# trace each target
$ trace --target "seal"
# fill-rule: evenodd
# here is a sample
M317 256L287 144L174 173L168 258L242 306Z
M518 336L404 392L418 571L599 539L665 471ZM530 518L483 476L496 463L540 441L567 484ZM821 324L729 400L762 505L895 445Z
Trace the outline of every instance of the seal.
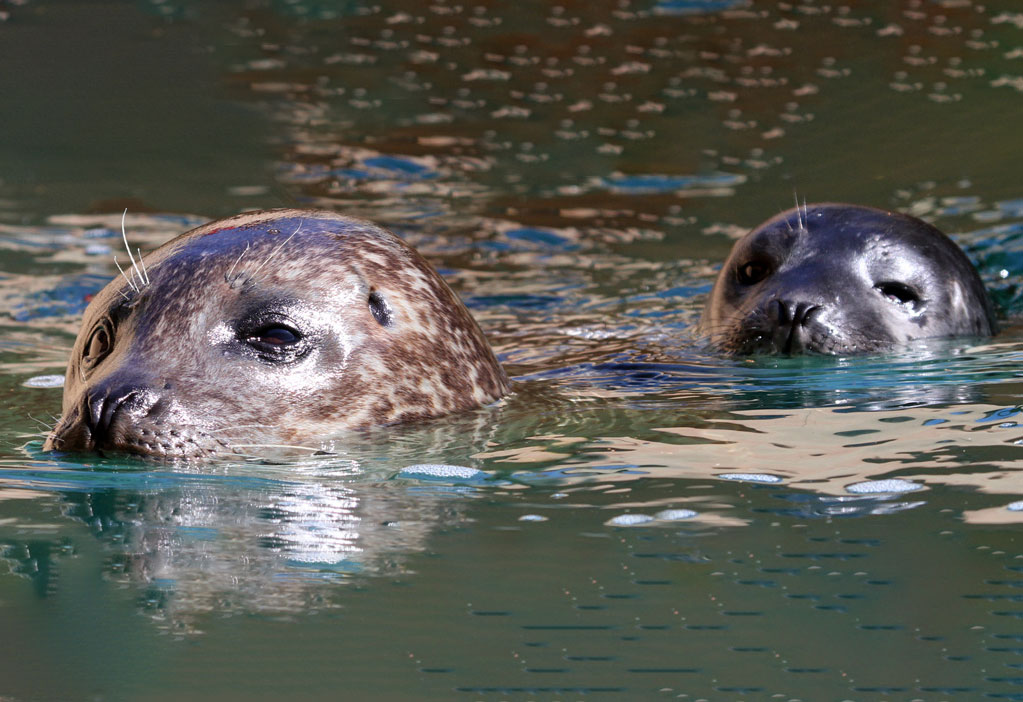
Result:
M968 336L989 336L997 331L991 304L977 272L961 249L938 229L914 217L870 207L837 203L821 203L790 209L756 227L735 244L715 281L698 327L716 348L732 354L791 354L811 353L839 355L880 352L916 339Z
M62 415L43 448L62 451L112 450L155 458L203 458L271 446L321 444L323 437L345 430L415 421L475 408L499 399L509 391L509 382L483 335L464 305L422 256L390 232L370 222L328 212L285 209L249 213L206 224L173 239L131 266L96 295L87 309L66 371Z

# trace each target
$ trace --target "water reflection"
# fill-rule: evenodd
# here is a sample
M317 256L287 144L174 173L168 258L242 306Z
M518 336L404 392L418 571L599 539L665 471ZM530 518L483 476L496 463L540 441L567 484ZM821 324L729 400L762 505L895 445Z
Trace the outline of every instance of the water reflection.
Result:
M464 520L465 501L474 495L447 482L392 480L403 461L453 454L465 458L490 442L492 416L484 411L427 429L404 428L393 432L391 450L382 457L377 438L348 436L342 453L302 457L283 453L273 462L264 457L243 463L157 465L125 460L89 458L55 460L40 453L38 441L27 445L28 457L0 464L0 502L59 496L61 522L44 528L29 515L0 522L2 553L12 572L32 578L40 595L59 587L61 560L74 552L64 546L74 540L75 524L84 524L105 547L104 573L115 582L137 589L140 606L178 632L192 631L198 618L213 611L221 615L262 612L296 613L333 607L325 593L356 578L404 574L407 556L425 549L434 530L457 528ZM16 535L29 532L39 534L29 542Z
M31 578L39 595L55 592L64 559L74 554L75 533L84 525L103 545L106 577L137 590L139 607L177 632L199 631L205 614L298 613L335 608L338 585L406 574L409 557L429 548L437 533L470 528L474 503L497 500L518 505L520 521L564 521L570 511L588 515L589 529L682 527L693 533L752 525L765 513L787 518L880 517L950 499L950 490L971 496L958 510L967 521L980 524L1020 522L1023 512L1009 508L1023 491L1023 474L1018 470L1021 408L972 405L868 413L826 409L696 415L680 426L678 412L571 408L544 415L513 401L493 414L399 433L391 453L356 444L342 455L282 458L280 463L149 466L108 460L87 464L7 460L0 470L0 498L9 509L14 499L41 506L58 496L60 519L46 527L34 513L15 510L2 527L3 556L11 572ZM482 480L418 471L398 473L397 466L423 456L462 457L483 468ZM770 500L746 504L748 490L769 490Z
M457 505L442 495L425 495L415 503L397 498L387 490L347 484L340 478L322 481L224 478L181 482L181 486L143 492L115 489L65 494L65 515L84 521L108 549L105 571L114 581L137 587L142 607L179 629L191 627L196 618L207 613L230 614L263 612L296 613L332 606L323 599L326 586L346 582L353 574L376 575L401 573L404 557L425 547L425 539L438 521L457 523Z

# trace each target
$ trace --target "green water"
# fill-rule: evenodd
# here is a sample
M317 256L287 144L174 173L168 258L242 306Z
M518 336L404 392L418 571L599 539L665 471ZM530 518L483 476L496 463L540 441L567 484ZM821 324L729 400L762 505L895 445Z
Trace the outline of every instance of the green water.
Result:
M1021 412L1023 208L1019 163L1023 145L1023 15L1012 1L808 2L432 3L26 0L0 8L0 390L7 399L0 416L0 700L354 699L1023 700ZM60 388L33 386L33 379L61 372L87 298L112 277L124 207L129 237L145 250L203 221L248 208L322 206L381 221L422 250L470 306L517 383L514 395L493 407L429 423L334 439L334 455L172 465L42 453L42 439L60 408ZM731 240L799 197L893 207L931 220L967 249L999 304L1004 330L996 339L925 343L882 358L724 360L705 349L690 331ZM461 465L462 478L440 478L418 464Z

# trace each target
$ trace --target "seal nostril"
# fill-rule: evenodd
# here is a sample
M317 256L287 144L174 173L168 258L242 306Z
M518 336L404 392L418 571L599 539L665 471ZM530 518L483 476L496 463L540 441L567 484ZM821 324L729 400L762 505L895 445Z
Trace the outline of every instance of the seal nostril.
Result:
M389 327L393 325L393 312L386 300L379 292L371 291L368 298L369 309L378 323L382 326Z
M108 443L115 437L120 419L127 415L143 416L158 402L158 397L148 387L129 385L124 385L110 389L98 388L86 398L86 421L94 443L98 447Z
M769 303L765 311L770 323L770 337L773 350L785 354L790 354L803 352L815 334L811 327L823 311L822 306L807 302L793 302L789 300L772 299Z
M815 305L807 303L799 303L796 307L795 313L793 316L793 323L801 326L805 326L813 322L819 315L824 308L819 305Z

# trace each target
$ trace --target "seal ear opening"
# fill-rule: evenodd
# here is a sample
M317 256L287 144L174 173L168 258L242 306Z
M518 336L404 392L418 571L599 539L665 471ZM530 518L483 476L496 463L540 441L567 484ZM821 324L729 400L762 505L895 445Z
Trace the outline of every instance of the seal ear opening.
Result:
M378 291L371 291L368 297L368 305L371 312L376 320L381 326L388 327L393 326L393 313L391 308L383 296Z

